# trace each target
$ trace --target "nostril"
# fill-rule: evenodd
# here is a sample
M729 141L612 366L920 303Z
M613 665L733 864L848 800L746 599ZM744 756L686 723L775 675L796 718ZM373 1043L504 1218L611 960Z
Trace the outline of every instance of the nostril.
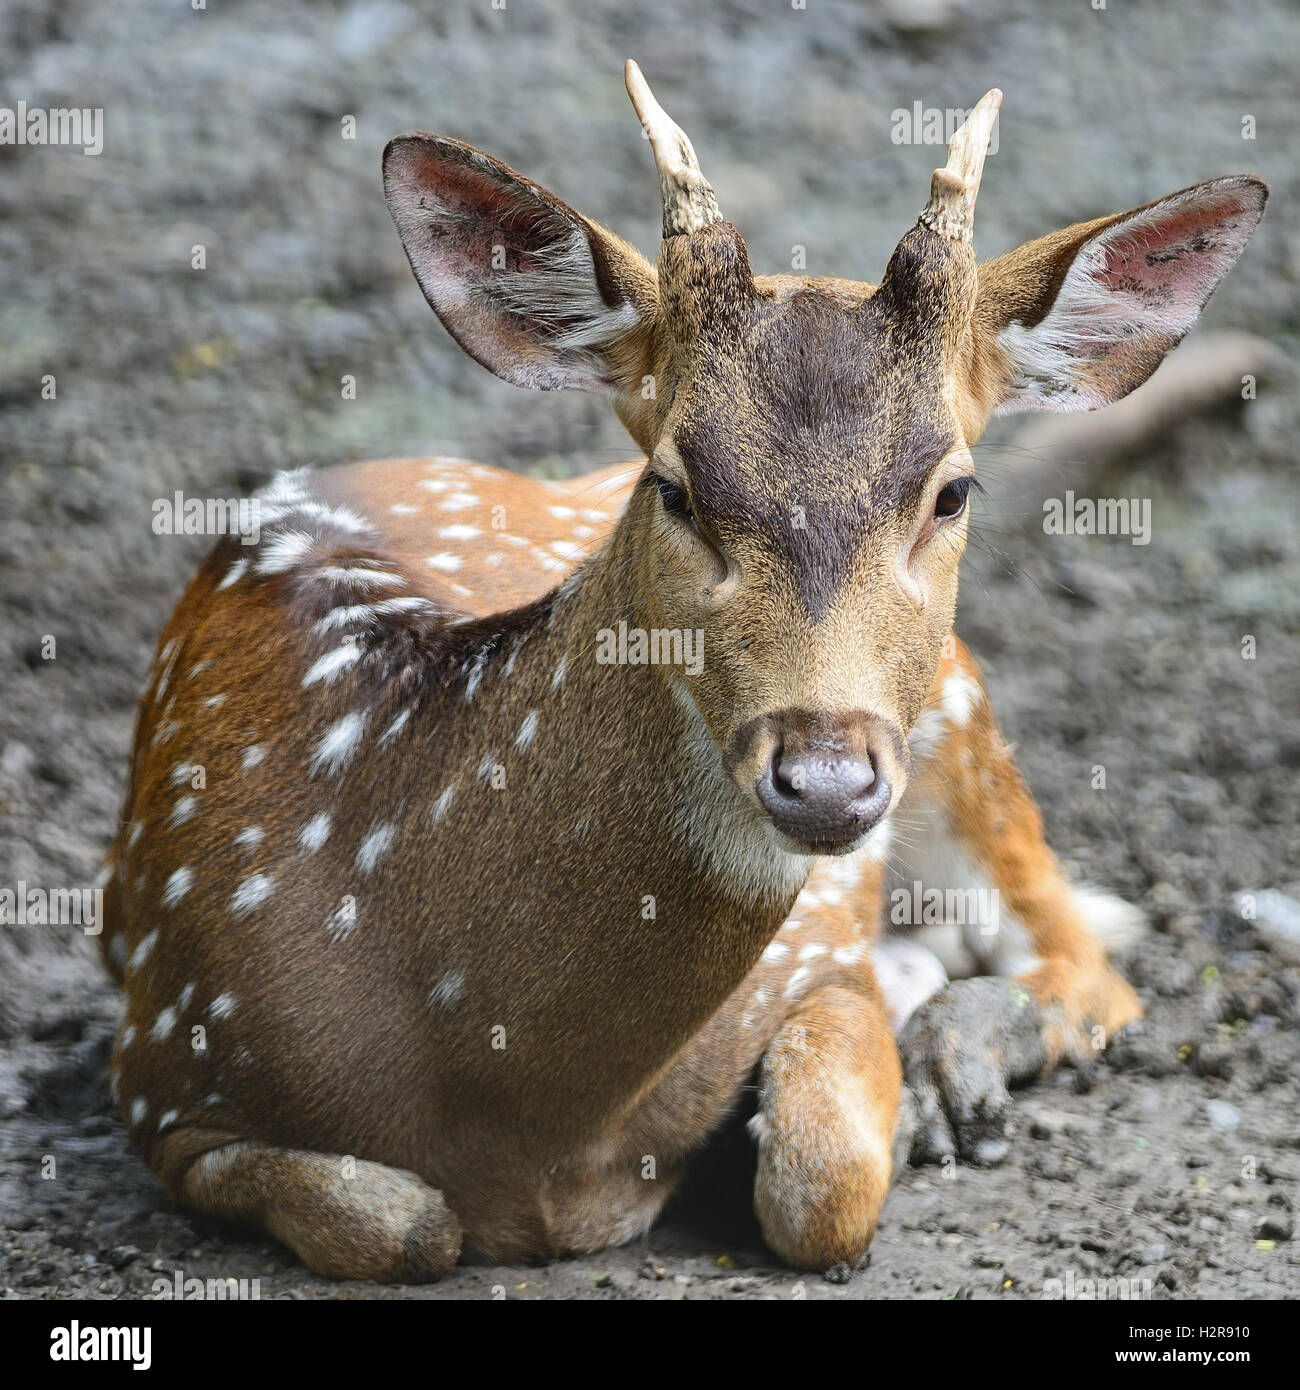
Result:
M791 800L800 800L807 786L807 768L802 759L785 757L782 747L778 747L773 754L771 769L772 784L778 795Z
M879 780L874 753L868 753L865 759L854 763L853 779L857 784L857 789L852 794L852 800L856 802L871 796Z
M848 809L856 820L874 823L888 806L892 795L892 788L887 778L876 768L874 755L866 768L866 774Z

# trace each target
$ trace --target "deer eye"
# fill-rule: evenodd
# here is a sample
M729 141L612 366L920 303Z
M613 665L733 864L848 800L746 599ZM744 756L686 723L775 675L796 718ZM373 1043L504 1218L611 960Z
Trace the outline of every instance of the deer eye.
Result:
M656 475L655 483L666 512L686 522L695 523L688 495L680 486L661 476Z
M938 492L935 503L935 517L942 519L948 519L958 516L965 509L974 478L967 476L954 479Z

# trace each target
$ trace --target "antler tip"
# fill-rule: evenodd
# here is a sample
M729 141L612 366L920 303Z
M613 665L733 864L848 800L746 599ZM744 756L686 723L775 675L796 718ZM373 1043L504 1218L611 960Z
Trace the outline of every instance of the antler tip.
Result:
M670 236L691 232L721 220L714 192L702 175L691 142L658 103L636 62L628 58L624 68L625 82L630 99L652 148L660 178L664 212L664 236Z
M986 156L1003 95L1000 89L994 88L987 92L970 112L949 143L947 163L933 172L930 199L919 219L922 225L950 240L967 242L971 240L974 204L979 188Z

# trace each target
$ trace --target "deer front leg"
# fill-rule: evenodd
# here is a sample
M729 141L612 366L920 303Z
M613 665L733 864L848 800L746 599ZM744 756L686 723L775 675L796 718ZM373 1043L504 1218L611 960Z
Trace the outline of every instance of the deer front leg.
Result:
M791 1012L763 1058L760 1106L749 1127L759 1149L754 1206L767 1245L791 1266L826 1271L848 1271L859 1264L874 1235L891 1178L893 1141L899 1112L902 1070L882 999L872 980L866 989L829 985L809 995Z
M956 1152L973 1163L997 1164L1008 1152L1009 1087L1043 1074L1064 1060L1078 1065L1094 1055L1115 1031L1142 1013L1136 994L1107 961L1106 948L1127 945L1145 928L1139 911L1109 895L1070 886L1045 840L1040 815L993 718L978 670L963 646L941 669L931 704L913 735L916 774L899 812L900 826L911 846L896 874L890 914L941 905L948 921L941 927L924 915L916 937L933 943L951 974L962 973L958 953L984 978L955 979L914 1012L899 1037L906 1079L918 1102L919 1122L913 1146L913 1161L933 1161Z

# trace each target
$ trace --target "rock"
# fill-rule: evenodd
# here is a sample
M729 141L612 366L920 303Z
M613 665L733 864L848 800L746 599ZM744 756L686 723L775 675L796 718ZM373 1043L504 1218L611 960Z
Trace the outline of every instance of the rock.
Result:
M1292 1238L1294 1226L1293 1216L1289 1213L1278 1209L1267 1212L1256 1223L1254 1233L1256 1239L1288 1241Z
M1216 1041L1201 1045L1197 1048L1192 1064L1192 1070L1198 1075L1208 1077L1218 1077L1226 1080L1231 1078L1234 1068L1234 1058L1231 1046L1225 1043Z
M1189 910L1190 904L1184 892L1169 882L1162 880L1154 884L1151 889L1151 900L1155 913L1162 918L1168 918Z
M1031 1113L1028 1132L1036 1139L1046 1139L1067 1133L1075 1124L1074 1117L1064 1112L1047 1109L1040 1109Z
M9 739L5 743L0 755L0 777L15 780L24 775L35 760L35 755L28 745L16 739Z
M1266 1211L1256 1224L1255 1233L1256 1240L1288 1241L1292 1239L1294 1230L1294 1219L1290 1201L1285 1192L1275 1191L1269 1195Z
M1241 1124L1241 1111L1229 1102L1217 1099L1206 1101L1206 1113L1212 1127L1221 1132L1229 1132L1234 1130Z
M1105 1054L1106 1061L1114 1070L1124 1072L1137 1072L1153 1077L1168 1075L1177 1069L1176 1061L1164 1053L1141 1025L1133 1024L1125 1028L1111 1043Z
M951 26L953 18L951 0L883 0L881 12L887 23L897 31L910 34L942 32Z
M1244 921L1251 922L1269 945L1291 959L1300 959L1300 901L1276 890L1267 889L1252 893L1237 894L1237 907Z

